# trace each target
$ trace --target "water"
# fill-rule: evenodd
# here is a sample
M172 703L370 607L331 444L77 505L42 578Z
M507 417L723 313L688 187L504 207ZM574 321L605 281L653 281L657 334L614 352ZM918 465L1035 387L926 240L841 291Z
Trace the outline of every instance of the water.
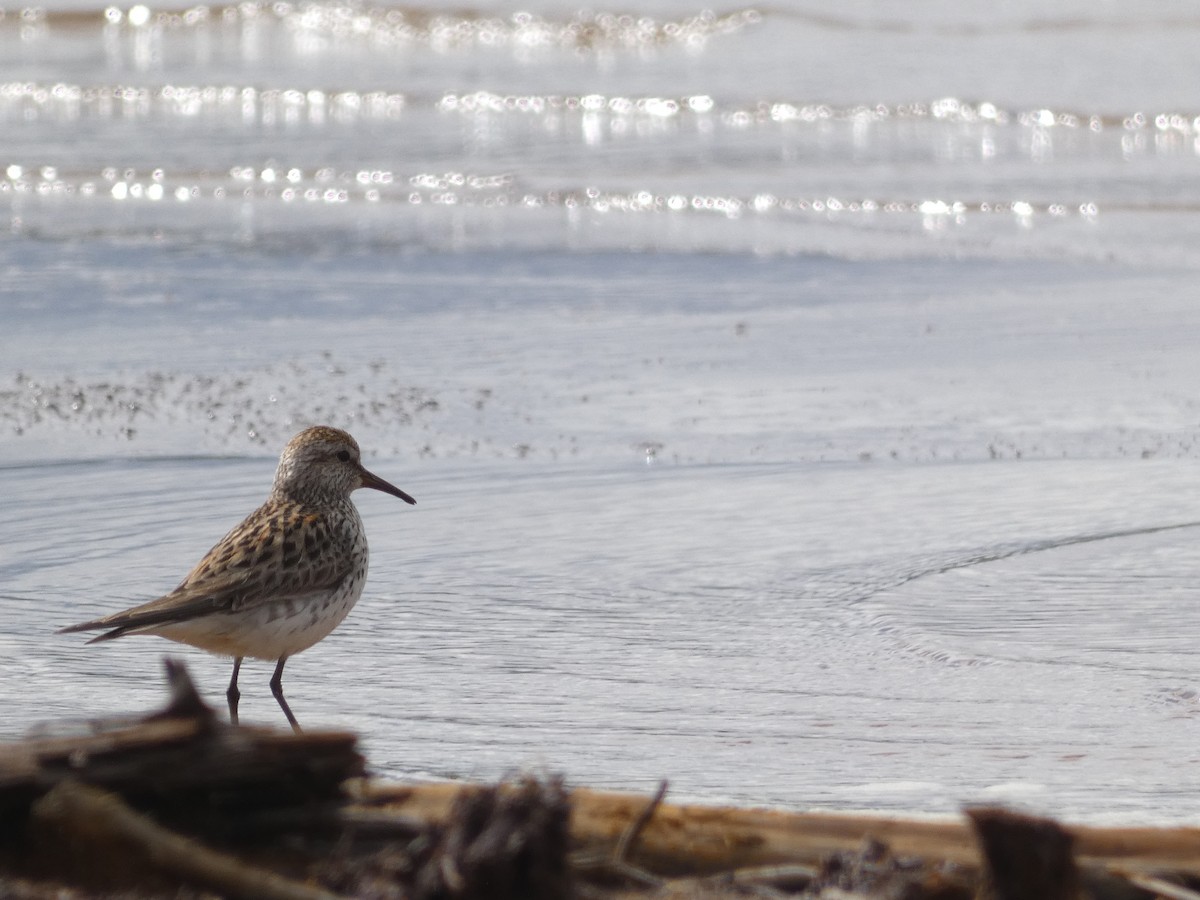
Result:
M1197 399L1198 141L1194 12L1181 3L1146 12L1069 3L886 12L868 4L706 10L652 2L619 10L485 4L475 14L315 3L169 9L87 5L7 12L0 25L0 497L0 691L9 738L47 721L144 710L161 702L160 655L184 654L205 692L219 705L229 663L147 638L88 648L52 629L166 592L216 539L263 498L281 444L309 421L349 427L379 474L417 496L415 509L380 495L358 497L374 551L365 599L337 633L288 664L288 697L305 724L358 729L374 767L388 777L496 778L518 766L563 771L573 783L646 791L668 776L677 798L938 813L993 800L1087 821L1194 821L1196 572ZM243 715L280 725L263 662L243 671Z

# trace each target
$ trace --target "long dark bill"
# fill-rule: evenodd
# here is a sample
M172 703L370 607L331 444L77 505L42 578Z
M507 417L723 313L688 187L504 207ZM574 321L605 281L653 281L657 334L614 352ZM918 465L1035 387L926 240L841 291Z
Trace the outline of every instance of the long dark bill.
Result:
M378 490L395 496L410 504L416 505L415 499L402 490L366 470L365 468L361 468L360 473L362 487Z

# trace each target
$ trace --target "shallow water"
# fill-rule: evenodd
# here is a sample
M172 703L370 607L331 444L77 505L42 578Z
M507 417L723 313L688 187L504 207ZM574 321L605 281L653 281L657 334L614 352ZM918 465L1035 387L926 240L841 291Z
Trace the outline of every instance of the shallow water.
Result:
M360 729L374 766L386 775L491 778L520 765L564 771L580 783L645 790L668 775L678 796L739 802L950 811L963 802L1003 799L1078 817L1189 818L1187 768L1197 712L1190 636L1198 623L1182 587L1200 562L1192 526L1155 533L1149 529L1187 521L1179 493L1197 476L1182 462L995 462L952 465L775 464L719 466L573 467L518 473L493 463L422 467L383 460L375 466L416 492L421 502L413 511L375 496L360 499L375 551L370 589L349 621L330 639L288 664L288 696L305 724ZM22 686L6 700L10 723L148 708L161 700L158 640L135 639L89 649L48 629L169 587L203 544L258 498L270 462L181 460L80 463L4 471L18 509L71 506L73 516L45 513L23 542L8 528L3 540L24 563L6 566L6 684ZM242 715L254 721L278 721L264 664L246 666ZM217 703L229 664L188 651L189 663Z
M1076 3L882 14L866 3L829 15L794 4L713 14L648 1L625 18L545 2L525 14L490 3L475 14L331 5L26 10L0 18L0 317L0 695L8 738L48 721L142 711L161 702L160 656L180 652L218 706L230 664L150 638L90 647L53 629L166 592L224 531L263 499L280 446L301 426L319 420L351 429L377 472L418 497L413 509L382 495L358 496L372 545L372 573L361 605L332 637L288 663L287 694L304 724L360 730L373 765L390 777L494 778L523 765L564 772L572 782L645 791L667 776L679 798L942 813L994 799L1085 820L1194 821L1196 522L1198 210L1194 19L1189 6L1158 6L1154 16ZM260 663L242 674L245 718L282 724Z

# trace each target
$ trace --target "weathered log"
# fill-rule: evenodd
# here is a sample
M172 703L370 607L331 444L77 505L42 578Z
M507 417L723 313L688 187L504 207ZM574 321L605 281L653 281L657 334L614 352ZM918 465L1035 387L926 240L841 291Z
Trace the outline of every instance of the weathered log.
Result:
M778 810L661 803L643 831L630 861L663 876L707 874L757 867L797 864L816 865L831 853L856 851L868 839L887 845L895 855L945 861L978 872L983 860L967 820L927 820L893 816L820 812L798 813ZM1200 829L1189 827L1106 828L1063 825L1072 840L1075 857L1080 867L1097 868L1117 866L1134 873L1172 872L1200 879ZM599 856L613 853L622 834L646 806L646 796L579 789L570 791L573 839L577 846ZM352 807L428 821L443 821L461 785L447 784L391 786L367 784Z
M870 837L889 845L896 854L938 859L978 867L979 853L967 824L955 821L933 822L882 816L809 813L662 803L644 828L629 861L664 876L707 874L746 868L793 864L817 864L830 853L856 850ZM572 836L577 847L600 857L613 855L623 834L645 809L648 797L578 788L570 792ZM430 821L444 821L461 786L452 783L397 786L364 785L355 806Z
M70 847L70 854L60 853L59 877L67 867L82 871L84 880L97 866L83 864L83 857L111 855L126 870L145 867L173 881L195 885L219 892L223 896L253 900L339 900L336 894L289 879L263 868L246 863L231 854L214 851L199 842L173 832L129 808L118 796L71 780L64 780L33 805L33 825L58 847Z
M36 799L67 779L111 790L138 809L152 812L166 822L187 823L191 831L236 835L249 829L261 831L272 818L295 819L298 812L333 814L345 797L347 780L363 775L366 762L356 749L357 737L349 733L287 733L270 729L230 726L216 720L210 709L199 700L183 666L168 661L173 698L167 708L140 721L96 724L91 731L75 735L35 739L0 747L0 829L20 829Z

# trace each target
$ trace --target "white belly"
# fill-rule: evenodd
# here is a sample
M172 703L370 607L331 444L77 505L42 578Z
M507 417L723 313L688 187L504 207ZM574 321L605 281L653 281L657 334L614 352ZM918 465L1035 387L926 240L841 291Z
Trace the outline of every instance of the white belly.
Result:
M145 632L194 646L219 655L275 660L301 652L323 639L344 620L361 595L365 581L365 577L347 579L336 589L272 601L241 612L212 614L181 623L161 626Z

